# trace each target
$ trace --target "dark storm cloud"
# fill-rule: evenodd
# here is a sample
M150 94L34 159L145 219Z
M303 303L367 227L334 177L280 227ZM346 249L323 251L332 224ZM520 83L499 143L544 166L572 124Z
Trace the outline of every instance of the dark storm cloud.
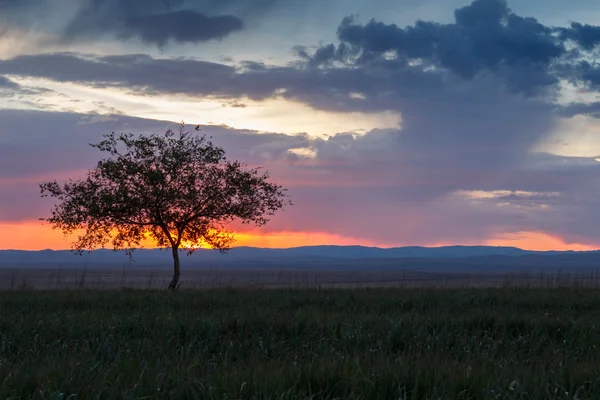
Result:
M573 57L567 61L564 61L556 65L556 74L560 76L581 90L596 92L600 87L600 66L598 66L595 53L596 51L585 52L578 58Z
M405 28L372 20L365 24L358 24L353 16L345 18L336 32L341 43L337 46L332 44L319 48L313 55L303 54L312 65L329 63L335 61L357 65L383 59L386 55L402 61L418 61L425 67L434 67L446 70L464 79L472 79L482 73L490 72L500 77L512 91L534 94L557 83L558 79L551 71L553 62L568 54L564 41L572 36L585 48L596 45L594 27L587 26L582 31L577 24L561 37L557 37L555 29L539 23L535 18L519 16L512 12L504 0L476 0L472 4L455 10L455 23L443 24L421 20Z
M46 24L42 29L52 30L65 41L94 40L100 36L109 35L124 40L139 38L144 42L162 47L170 43L194 43L216 39L221 39L243 28L242 20L234 15L226 14L215 14L213 9L204 6L209 1L159 0L87 0L57 3L53 0L31 0L19 1L0 1L0 8L5 26L14 25L27 28L40 28L39 20L51 20L53 24ZM61 14L71 14L62 7L78 7L72 19L65 21Z
M596 90L600 88L600 68L596 65L592 65L586 61L580 62L580 72L581 70L580 80L590 88Z
M148 13L133 13L129 15L118 16L106 15L106 22L101 18L93 17L88 21L89 17L81 16L77 17L67 28L65 38L72 40L76 40L82 37L89 38L95 35L110 32L116 34L119 39L139 38L144 42L162 47L171 42L183 43L188 42L194 43L216 39L221 39L234 32L242 30L243 26L242 21L235 16L227 15L211 17L193 10L180 9L182 10Z
M307 62L275 67L249 61L237 67L182 59L160 60L141 55L105 57L84 57L73 54L59 54L28 56L3 61L0 65L0 72L42 77L97 86L129 87L141 93L183 93L202 96L235 97L246 96L255 100L278 96L305 102L321 110L376 111L393 109L391 102L399 96L407 97L424 89L446 87L458 78L463 82L495 79L512 92L543 95L556 89L560 77L593 88L600 80L600 70L579 55L594 44L592 26L586 26L575 43L581 42L583 47L567 51L565 44L579 27L575 24L561 30L544 26L533 18L519 16L512 12L503 0L476 0L470 5L456 10L454 24L419 21L405 28L372 20L363 26L350 17L344 19L336 32L341 43L326 45L311 53L305 48L299 46L295 52ZM88 17L99 20L116 13L134 18L166 18L172 22L167 30L157 23L141 23L132 31L122 31L121 36L128 37L137 32L143 40L163 45L171 39L184 40L209 36L219 29L228 30L227 24L189 24L189 26L204 26L205 31L188 31L188 26L179 26L167 14L187 15L191 20L199 17L194 11L175 11L179 7L209 3L176 1L122 2L114 0L94 0L76 21L82 21L75 30L95 29L93 22L86 22ZM366 101L349 97L350 93L361 93ZM143 7L148 13L137 15Z
M238 88L230 80L235 78L236 69L226 65L188 59L156 59L144 54L137 54L97 57L85 57L70 53L45 54L21 56L8 60L0 60L0 71L22 76L46 78L62 82L73 82L96 87L117 87L134 89L142 94L161 93L183 93L203 95L213 94L231 97L241 95L248 89ZM270 92L263 95L267 96Z
M242 24L241 20L233 16L223 16L209 17L191 10L180 10L176 12L147 15L128 19L121 34L124 37L134 37L139 36L144 42L156 44L160 46L166 45L169 41L182 42L197 42L223 38L231 33L242 29Z
M558 31L563 39L574 41L585 50L591 50L599 44L600 44L600 26L595 26L576 22L572 22L569 28L559 28Z
M238 16L243 16L261 14L267 12L279 4L290 4L289 0L187 0L186 3L191 7L196 7L201 10L213 13L232 13Z
M600 102L593 102L589 103L573 103L560 107L558 110L560 114L566 117L572 117L578 115L587 115L596 118L600 118Z
M6 60L0 60L0 73L31 77L46 78L61 82L73 82L94 87L112 87L132 90L142 95L177 94L186 94L194 96L213 96L225 98L237 98L244 96L257 100L280 97L304 102L316 108L332 111L360 111L373 112L398 109L390 99L400 97L407 100L440 90L445 86L440 74L423 71L419 68L407 66L404 70L373 66L367 69L338 68L324 71L317 69L298 69L292 66L282 67L270 67L254 62L247 62L238 67L190 59L157 59L142 54L96 57L86 57L70 53L55 53L21 56ZM348 97L351 92L365 93L369 101Z
M143 42L164 46L171 41L180 43L189 42L193 43L215 39L220 39L234 32L242 29L242 22L239 18L229 15L208 16L194 9L183 8L187 4L182 0L132 0L128 1L120 0L90 0L87 5L83 6L65 30L65 37L72 40L76 40L82 37L87 38L96 34L111 33L115 34L121 39L140 38Z

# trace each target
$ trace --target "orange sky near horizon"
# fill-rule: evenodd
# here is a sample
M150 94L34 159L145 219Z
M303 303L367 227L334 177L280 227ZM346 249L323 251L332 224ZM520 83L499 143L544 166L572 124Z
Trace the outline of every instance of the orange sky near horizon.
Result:
M362 238L355 238L320 232L291 232L293 231L263 233L258 230L237 231L235 246L246 246L272 248L283 248L316 245L358 245L384 247L391 247L409 245L416 245L412 243L379 243ZM70 249L70 238L64 236L59 230L53 230L50 226L39 221L26 221L17 223L0 223L0 249L27 250L38 250L51 249L55 250ZM581 251L598 249L598 247L575 243L567 243L558 237L539 232L519 232L504 235L478 243L460 243L466 245L512 246L528 250L574 250ZM421 243L417 245L433 247L457 244L455 243Z

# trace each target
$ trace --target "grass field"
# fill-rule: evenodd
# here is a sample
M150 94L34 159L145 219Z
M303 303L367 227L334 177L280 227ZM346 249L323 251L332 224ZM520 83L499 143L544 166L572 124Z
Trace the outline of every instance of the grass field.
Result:
M500 268L490 268L481 270L439 269L376 268L370 265L362 268L258 268L207 268L185 269L181 281L183 289L248 288L363 288L367 287L424 288L442 288L523 287L527 288L554 287L583 287L600 289L600 268L531 268L520 271ZM7 268L0 267L0 290L72 290L91 289L96 290L135 289L163 289L167 287L172 278L172 270L168 268L45 268L19 267Z
M164 291L0 291L0 399L164 399L335 399L600 399L600 292L593 289L502 289L467 289L233 290L221 289L172 293Z

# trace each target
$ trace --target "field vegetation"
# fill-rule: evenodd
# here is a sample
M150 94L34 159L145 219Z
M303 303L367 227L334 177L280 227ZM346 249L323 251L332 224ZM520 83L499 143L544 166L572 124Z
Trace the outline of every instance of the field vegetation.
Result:
M246 289L183 290L175 292L144 290L0 291L0 399L419 399L600 399L600 292L590 288L364 289Z

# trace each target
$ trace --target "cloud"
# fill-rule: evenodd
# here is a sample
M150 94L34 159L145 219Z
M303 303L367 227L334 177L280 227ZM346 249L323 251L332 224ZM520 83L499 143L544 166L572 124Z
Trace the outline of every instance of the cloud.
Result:
M112 15L107 12L101 17L86 9L71 22L65 32L65 38L69 40L76 40L83 37L88 39L99 33L113 32L119 39L126 40L137 37L146 43L164 47L170 42L181 43L196 43L216 39L221 39L234 32L242 30L243 24L239 18L229 15L211 17L193 10L181 9L174 11L169 11L148 13L136 12Z
M332 44L320 48L310 57L306 52L302 55L313 65L335 61L357 65L378 61L393 59L398 66L403 66L410 62L419 63L426 68L443 69L463 79L472 79L485 73L491 73L501 78L511 91L532 95L555 84L559 81L551 72L552 63L567 53L563 40L556 37L554 29L543 25L534 18L520 16L512 12L504 0L476 0L469 5L455 10L455 23L447 24L419 20L413 25L402 29L396 25L372 20L365 24L359 24L353 16L346 17L338 28L337 35L340 43L337 47Z
M6 24L3 24L5 29L7 23L14 23L22 25L29 25L33 24L36 17L38 17L44 13L51 10L51 3L47 0L31 0L27 1L17 0L5 0L0 2L0 19Z
M598 90L600 87L600 68L596 65L592 65L586 61L582 61L579 65L581 73L579 80L584 85L588 88L592 90Z
M123 37L140 36L143 41L149 43L154 43L162 47L166 45L170 40L183 43L188 42L196 43L213 39L220 39L236 31L242 30L243 26L241 20L233 16L223 16L209 17L191 10L181 10L176 12L155 14L132 18L128 20L123 33L121 34Z
M600 118L600 102L589 102L585 103L581 102L573 102L559 108L560 114L566 117L572 117L578 115L587 115L596 118Z
M593 50L596 46L600 44L600 26L594 26L587 24L583 24L576 22L572 22L569 28L559 28L558 31L563 39L564 40L571 40L575 42L585 50Z
M219 98L225 104L248 98L254 100L280 98L302 102L318 110L349 112L396 112L402 116L401 130L389 135L394 150L390 156L407 161L403 168L413 169L416 177L424 180L437 175L449 184L445 190L439 185L423 191L431 196L445 194L455 188L453 176L446 176L445 169L450 165L471 176L472 185L493 186L500 178L494 171L511 168L527 162L531 148L553 129L559 119L553 95L542 96L541 88L557 90L554 61L566 55L565 45L553 29L542 25L535 20L515 15L502 0L477 0L470 5L455 11L455 23L446 25L421 21L404 29L375 21L360 26L353 18L346 18L338 28L339 44L321 47L312 55L305 49L296 49L307 63L294 63L284 66L271 66L249 60L234 66L189 59L158 59L145 55L91 56L63 53L22 56L0 62L0 73L53 79L62 82L73 82L94 87L115 87L145 95L184 94L200 98ZM584 72L569 72L586 80ZM539 96L521 97L519 91ZM586 112L586 108L580 107L576 112Z
M320 110L371 112L396 111L406 102L429 96L442 97L452 91L454 96L465 90L474 93L477 86L487 89L497 86L512 94L522 94L552 102L559 91L560 80L567 80L593 91L600 80L599 69L588 62L588 53L596 47L595 26L571 24L569 28L556 28L545 26L532 17L522 17L511 11L504 0L476 0L469 5L455 10L455 23L444 24L419 20L415 24L404 28L373 20L361 25L354 17L345 17L336 32L340 43L321 46L313 52L302 46L295 48L300 60L289 65L271 66L253 61L242 62L235 66L188 59L158 59L142 54L110 56L86 56L70 53L41 54L18 57L0 62L0 73L47 78L63 82L73 82L96 87L116 87L134 91L142 95L178 94L234 100L243 97L255 100L282 98L302 102ZM163 3L155 0L148 3L144 14L139 14L143 6L136 1L124 6L121 2L96 0L78 14L103 19L99 15L119 13L137 18L161 18L168 13L197 18L196 11L171 11L189 4L181 1ZM123 31L125 36L138 34L147 40L164 45L170 38L191 39L195 34L180 26L170 17L165 17L183 31L171 32L159 28L160 24L141 24L137 27L148 31ZM92 29L93 23L82 23L82 29ZM87 21L82 15L74 21ZM97 14L89 11L94 4ZM162 33L155 37L155 27Z
M340 133L327 139L315 138L305 134L288 135L241 130L220 126L202 126L203 131L226 149L228 157L266 168L275 181L289 187L295 206L277 216L264 228L264 232L293 231L319 232L363 239L378 243L405 244L479 243L501 233L540 230L581 243L599 243L596 218L590 217L598 205L597 175L600 164L589 158L573 158L548 155L531 155L511 168L493 169L479 159L479 169L467 168L453 147L448 154L433 148L429 153L419 152L402 142L402 132L397 130L375 130L362 135ZM0 221L32 220L44 215L51 205L39 197L37 183L44 180L76 178L95 163L100 154L86 144L99 140L101 134L113 131L162 132L174 124L166 122L119 116L91 121L92 117L78 114L13 111L0 111L3 125L0 129L0 204ZM304 149L311 157L288 157L293 149ZM492 194L476 196L467 195L473 191ZM441 166L436 164L436 157L440 157Z
M351 63L336 61L325 67L300 65L274 66L253 62L232 66L189 59L156 59L146 55L86 56L67 53L23 56L0 62L0 73L40 77L98 87L115 87L134 91L143 95L178 94L234 100L245 97L256 100L276 97L302 102L320 110L373 112L394 111L402 115L401 128L389 131L373 131L362 140L342 133L325 144L297 145L296 148L314 148L318 161L330 151L334 155L325 163L348 182L353 181L352 173L362 176L376 175L388 182L409 182L413 189L393 194L399 199L425 202L449 196L456 190L492 190L499 189L530 190L533 183L510 178L530 163L530 150L556 126L558 118L552 101L542 97L521 97L504 87L509 71L529 84L536 81L523 72L516 58L522 54L511 47L491 49L488 62L478 61L476 65L506 64L506 59L515 61L500 77L482 73L477 76L455 79L442 67L431 68L427 63L415 63L411 60L387 59L385 55L407 33L396 27L375 23L372 27L356 25L352 20L344 20L338 32L349 43L326 47L321 58L336 52L353 57ZM457 23L465 27L459 42L476 55L479 47L469 48L475 16L481 14L484 20L500 21L514 15L504 8L493 9L490 2L480 1L457 11ZM408 54L437 59L431 48L438 48L413 32L405 48ZM506 37L508 25L498 22L498 32ZM542 56L522 55L527 62L532 57L545 60ZM525 33L533 23L525 23ZM364 170L361 163L368 163L369 168Z
M156 59L144 54L137 54L99 57L86 57L71 53L54 53L52 54L26 55L7 60L0 60L0 70L10 74L29 77L47 78L60 82L72 82L97 87L119 87L137 90L141 92L184 93L196 93L200 95L212 93L219 94L220 85L233 77L236 71L233 67L209 62L180 59ZM234 92L229 96L234 96L238 94ZM180 79L173 79L176 75Z
M4 76L0 75L0 97L7 98L13 98L17 97L23 99L30 98L30 96L36 96L44 94L51 92L51 90L41 87L37 87L23 86L16 82Z
M170 43L196 43L223 38L244 28L242 20L236 16L225 14L221 15L207 14L214 11L203 6L209 1L159 0L94 0L66 1L59 4L51 0L13 1L12 0L0 2L0 10L4 16L6 26L13 26L29 29L40 29L52 32L63 41L92 41L104 36L111 36L123 40L136 38L148 44L164 47ZM48 23L41 27L39 21L43 17Z
M0 76L0 90L4 91L5 90L17 90L21 89L20 85L13 81L3 76Z
M575 35L573 25L559 30L513 13L502 0L478 0L455 11L453 24L419 21L405 28L373 20L362 25L352 16L343 20L337 32L339 42L316 48L297 47L298 60L286 65L269 65L252 60L232 65L183 58L161 59L142 54L104 56L67 53L26 55L0 60L0 75L42 78L99 88L114 88L168 100L168 95L185 94L197 99L214 98L233 107L246 101L276 98L301 102L317 110L372 113L390 111L401 115L401 125L394 129L372 130L362 135L343 131L328 138L243 131L214 126L204 128L233 158L269 168L274 178L290 188L296 206L278 216L264 229L276 231L294 230L323 232L399 244L472 243L506 232L543 231L583 243L600 243L595 214L600 197L599 164L592 158L565 157L531 152L538 143L549 136L565 116L597 113L597 105L590 103L556 105L561 80L569 79L587 91L594 90L596 67L588 62L588 54L597 48L589 33ZM0 116L5 126L0 128L0 179L14 179L0 186L0 201L11 205L2 211L1 219L33 217L10 196L32 197L31 178L44 173L60 176L82 170L95 158L86 145L101 133L123 130L163 130L167 123L111 115L109 120L94 119L94 124L76 114L31 114L3 111ZM187 3L176 3L170 11L148 5L153 14L176 12ZM506 192L503 196L468 197L465 193L491 193ZM32 200L27 209L44 210ZM21 121L37 121L25 127ZM18 137L11 132L26 132Z

